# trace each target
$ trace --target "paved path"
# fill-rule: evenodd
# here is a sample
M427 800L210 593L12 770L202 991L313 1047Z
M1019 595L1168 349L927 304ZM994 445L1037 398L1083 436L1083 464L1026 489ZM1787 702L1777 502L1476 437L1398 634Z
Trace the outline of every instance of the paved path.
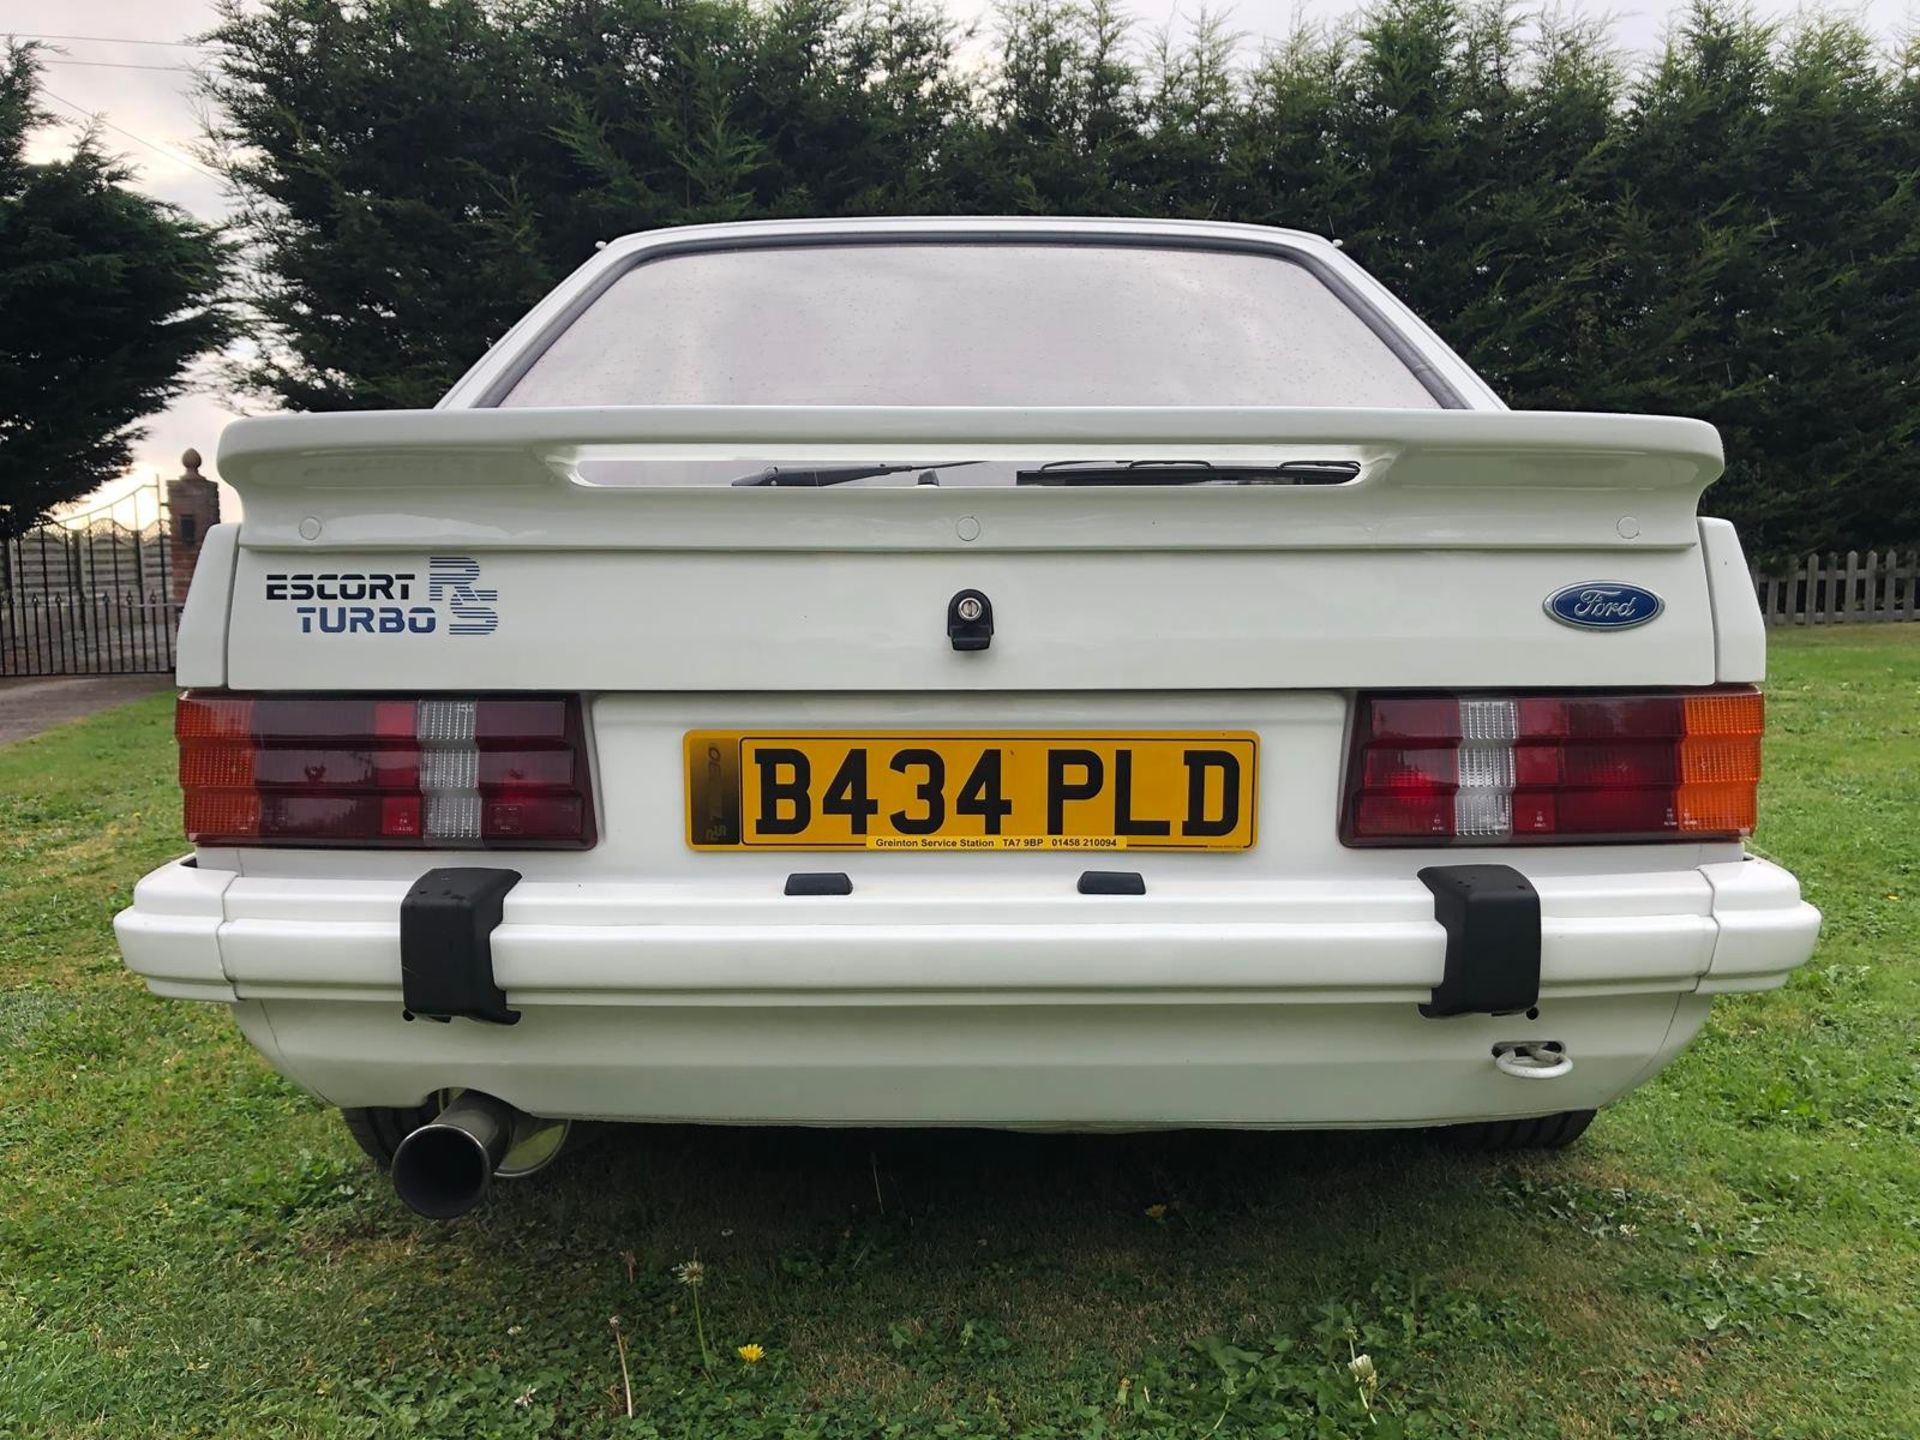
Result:
M173 687L171 675L134 675L128 676L0 679L0 745L26 738L48 727Z

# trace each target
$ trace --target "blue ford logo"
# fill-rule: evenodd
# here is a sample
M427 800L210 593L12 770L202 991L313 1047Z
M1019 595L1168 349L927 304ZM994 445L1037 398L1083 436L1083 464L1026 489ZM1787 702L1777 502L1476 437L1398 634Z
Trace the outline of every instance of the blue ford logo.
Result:
M1570 626L1595 629L1625 629L1645 624L1657 618L1664 608L1664 601L1655 593L1640 587L1617 582L1592 581L1568 586L1549 596L1545 603L1546 612L1557 620Z

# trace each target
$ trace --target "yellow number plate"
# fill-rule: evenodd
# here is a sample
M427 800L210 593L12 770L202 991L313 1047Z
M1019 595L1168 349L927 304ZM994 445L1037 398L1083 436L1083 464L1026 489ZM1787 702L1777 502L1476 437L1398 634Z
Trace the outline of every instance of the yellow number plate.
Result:
M1035 732L757 732L696 730L685 734L689 844L701 850L786 849L1084 850L1167 849L1242 850L1254 844L1257 740L1247 732L1151 732L1139 734Z

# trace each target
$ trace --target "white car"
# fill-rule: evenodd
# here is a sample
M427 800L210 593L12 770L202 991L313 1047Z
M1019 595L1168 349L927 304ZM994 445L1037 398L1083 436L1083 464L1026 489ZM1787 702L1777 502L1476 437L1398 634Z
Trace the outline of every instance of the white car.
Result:
M1438 337L1328 242L1294 232L1209 223L976 219L749 223L653 232L612 242L513 329L432 411L282 416L232 424L218 458L246 513L209 534L179 635L179 759L191 856L146 876L116 926L127 963L160 995L224 1004L275 1068L337 1107L416 1210L450 1216L552 1154L571 1120L1090 1128L1454 1126L1483 1146L1562 1145L1689 1042L1717 994L1773 988L1809 956L1820 920L1788 872L1747 852L1760 762L1764 630L1735 533L1695 508L1723 464L1717 432L1687 418L1511 412Z

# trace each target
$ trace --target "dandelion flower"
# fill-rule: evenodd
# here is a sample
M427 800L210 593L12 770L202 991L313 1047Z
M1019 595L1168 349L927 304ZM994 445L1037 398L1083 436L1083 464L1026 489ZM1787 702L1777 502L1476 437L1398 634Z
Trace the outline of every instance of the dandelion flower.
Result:
M758 1363L764 1358L765 1354L763 1347L756 1343L749 1343L736 1347L736 1353L740 1359L750 1366Z
M1347 1367L1357 1386L1360 1401L1363 1408L1371 1415L1374 1400L1379 1388L1379 1378L1370 1355L1366 1353L1353 1354Z
M703 1263L695 1258L676 1265L673 1269L673 1273L681 1285L691 1288L697 1288L704 1282L705 1272Z
M1146 1217L1155 1221L1163 1221L1168 1213L1168 1206L1164 1203L1156 1203L1146 1207L1145 1212Z

